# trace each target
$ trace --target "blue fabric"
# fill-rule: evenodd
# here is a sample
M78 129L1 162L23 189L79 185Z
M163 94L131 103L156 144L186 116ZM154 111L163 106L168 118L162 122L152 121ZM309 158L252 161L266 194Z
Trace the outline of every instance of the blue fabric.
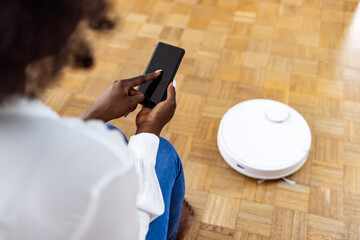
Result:
M157 156L155 169L159 182L163 196L165 205L165 210L163 214L150 223L149 229L146 240L164 240L173 239L176 235L178 229L183 203L185 191L184 175L181 161L175 149L168 140L160 137L160 141ZM114 126L109 124L105 125L110 129L119 131L125 138L127 143L126 136L118 129Z

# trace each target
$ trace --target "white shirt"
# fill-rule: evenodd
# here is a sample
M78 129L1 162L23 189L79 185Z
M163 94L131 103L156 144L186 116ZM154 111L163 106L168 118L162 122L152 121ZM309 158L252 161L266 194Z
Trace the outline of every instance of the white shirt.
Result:
M109 131L101 121L95 120L85 122L76 118L63 118L37 100L19 98L0 107L0 240L94 240L145 239L149 223L164 212L164 205L161 191L155 171L156 156L160 139L153 134L143 133L131 137L128 145L117 131Z

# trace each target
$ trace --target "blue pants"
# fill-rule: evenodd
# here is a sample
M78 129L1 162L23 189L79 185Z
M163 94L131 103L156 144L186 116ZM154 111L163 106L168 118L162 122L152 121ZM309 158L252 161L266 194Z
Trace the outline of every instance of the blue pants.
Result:
M173 239L177 232L183 204L185 190L184 175L181 161L176 151L169 141L161 137L157 156L155 169L160 185L163 196L165 206L165 210L163 214L150 223L149 230L146 239L149 240L164 240ZM119 131L124 137L127 143L126 136L118 129L114 125L106 124L109 129L113 129Z

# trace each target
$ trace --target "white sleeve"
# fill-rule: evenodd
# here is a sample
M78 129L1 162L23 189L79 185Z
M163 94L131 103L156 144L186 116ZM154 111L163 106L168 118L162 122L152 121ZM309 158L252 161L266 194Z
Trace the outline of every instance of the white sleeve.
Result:
M136 211L136 184L137 178L135 169L133 167L124 171L124 169L115 169L114 171L107 174L97 183L90 193L92 199L87 207L86 213L71 239L72 240L96 240L100 239L113 240L127 239L128 240L137 240L140 234L139 223L139 217Z
M149 223L164 212L164 204L161 190L155 170L156 158L159 145L159 139L156 135L148 133L142 133L132 136L130 139L128 147L133 152L136 157L135 167L136 169L138 180L138 189L136 205L138 211L140 222L140 234L139 239L144 240L148 231Z

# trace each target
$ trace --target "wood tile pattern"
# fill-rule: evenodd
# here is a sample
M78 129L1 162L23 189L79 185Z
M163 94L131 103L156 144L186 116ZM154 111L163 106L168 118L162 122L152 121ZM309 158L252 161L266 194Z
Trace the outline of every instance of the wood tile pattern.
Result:
M95 50L98 64L90 71L65 69L61 81L46 90L41 98L63 116L80 116L112 81L141 74L144 69L156 43L162 41L185 48L187 52L176 78L178 107L175 117L161 134L173 143L182 159L186 178L186 197L196 210L195 222L185 239L360 239L360 29L360 14L357 0L113 0L113 11L119 18L116 30L105 34L89 33L88 37ZM225 163L217 149L216 136L219 123L223 114L236 103L252 98L266 98L281 101L293 107L303 115L310 125L313 135L312 149L307 164L289 178L298 182L294 187L281 181L271 181L261 184L234 171ZM128 137L135 133L134 119L137 114L133 113L127 118L113 121Z

